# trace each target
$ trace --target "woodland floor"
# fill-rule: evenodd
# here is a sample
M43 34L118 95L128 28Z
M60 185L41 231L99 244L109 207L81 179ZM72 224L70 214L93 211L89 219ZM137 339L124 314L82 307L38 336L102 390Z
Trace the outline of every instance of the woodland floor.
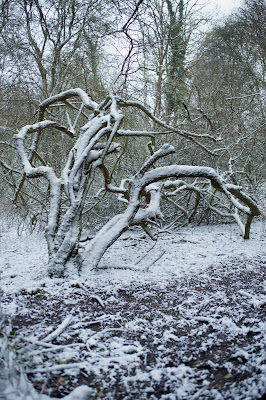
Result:
M174 399L226 399L249 400L262 399L266 391L266 295L265 276L266 258L262 247L253 254L250 249L246 252L220 260L216 258L203 267L176 274L168 272L149 276L148 266L145 279L138 275L134 278L121 279L123 258L106 272L108 260L114 262L115 249L111 250L102 264L101 270L88 280L73 279L63 281L59 279L50 284L48 279L40 279L31 289L30 284L9 287L8 280L16 279L16 272L9 266L9 274L4 275L1 304L11 321L12 328L9 332L9 340L30 380L37 391L55 398L62 398L80 385L88 385L90 390L88 399L133 399ZM128 257L137 245L136 237L127 237ZM159 263L164 264L160 246L157 257ZM259 231L258 239L261 243L266 244ZM190 239L195 241L195 237L188 231ZM216 238L221 229L217 227ZM165 247L166 254L172 253ZM206 233L206 244L209 239Z

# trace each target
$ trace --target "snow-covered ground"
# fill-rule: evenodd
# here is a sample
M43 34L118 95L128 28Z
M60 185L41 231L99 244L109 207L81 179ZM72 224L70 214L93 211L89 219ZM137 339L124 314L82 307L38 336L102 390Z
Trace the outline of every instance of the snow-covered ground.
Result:
M250 241L243 240L236 226L231 224L187 227L170 234L163 234L155 244L140 231L126 233L107 251L98 268L82 279L70 269L66 279L51 279L46 276L47 252L43 235L35 233L31 235L25 232L19 237L17 231L3 222L0 234L0 265L1 305L11 324L8 340L16 347L18 361L23 361L24 368L37 389L52 396L62 397L78 386L83 385L72 395L66 399L187 399L260 399L266 390L266 330L265 315L266 293L265 276L266 254L265 222L259 221L252 225ZM10 395L1 398L11 400L19 398L9 384ZM29 390L29 400L40 396Z
M112 284L116 283L120 284L134 281L149 282L158 282L163 285L168 284L169 279L182 277L204 271L208 267L225 262L229 259L235 258L239 259L252 258L265 253L265 222L258 221L252 225L250 240L243 240L237 225L230 224L197 226L182 228L175 233L161 236L155 244L141 230L136 233L127 233L110 248L102 259L98 270L91 273L85 281L91 284L102 284L106 281ZM48 278L46 273L47 257L47 249L44 236L40 234L24 232L18 237L16 228L11 229L3 226L0 238L0 269L1 286L6 293L14 293L23 289L34 289L44 284L50 287L57 286L58 280L52 280ZM72 273L68 280L81 279Z

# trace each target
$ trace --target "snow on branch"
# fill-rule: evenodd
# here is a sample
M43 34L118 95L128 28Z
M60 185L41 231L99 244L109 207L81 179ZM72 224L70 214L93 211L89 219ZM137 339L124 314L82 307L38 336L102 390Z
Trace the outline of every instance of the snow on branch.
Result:
M209 153L215 154L206 147L203 141L217 142L215 138L207 134L200 135L180 130L160 120L140 103L122 100L115 96L109 95L98 105L81 89L77 88L62 92L43 101L39 107L39 120L36 124L24 126L15 136L17 147L24 169L24 175L18 188L16 197L21 189L26 176L30 178L45 177L49 183L49 194L50 206L45 233L49 251L49 275L54 276L63 276L68 262L71 259L83 274L96 267L104 253L130 226L140 225L150 237L154 238L150 228L162 221L161 200L171 195L172 204L178 208L187 219L190 214L180 205L174 202L173 197L183 190L195 191L198 200L203 198L208 207L223 215L231 215L241 228L245 238L249 237L249 229L252 219L260 213L255 202L237 186L230 185L212 168L203 166L171 165L156 168L156 162L164 157L174 153L176 149L170 144L165 144L155 152L155 138L161 134L176 133L193 142ZM89 209L95 208L95 193L112 192L118 194L118 199L124 203L123 211L109 220L92 239L85 245L83 253L79 252L79 244L83 227L82 218L89 202L93 199L94 203ZM113 173L127 149L126 145L116 162L111 159L108 163L106 157L120 150L121 146L117 138L122 137L148 137L153 141L148 144L151 154L134 175L130 177L119 176L120 186L112 182ZM66 157L66 161L57 177L54 169L45 162L42 154L37 155L37 148L43 130L50 128L63 132L74 140L72 148L62 158ZM137 130L124 130L122 126L124 116L121 110L126 107L140 110L151 120L161 127L164 132ZM57 121L45 120L43 115L50 112L50 107L59 107L64 106L63 111ZM227 198L226 207L214 197L213 192L217 191ZM100 190L96 173L100 170L104 178L104 188ZM25 150L27 135L34 133L30 148ZM235 211L226 213L228 201ZM194 178L194 184L187 184L184 178ZM244 228L241 219L243 214L248 217ZM78 106L72 104L72 99L78 97ZM57 333L64 328L66 321L54 332ZM41 166L34 166L34 157L38 159L37 165L41 162ZM208 196L213 196L213 203L208 202ZM86 116L84 109L90 110ZM114 169L110 173L109 165ZM67 126L62 126L65 119ZM145 155L144 151L139 155ZM173 188L171 192L166 192Z
M237 187L226 183L216 172L213 168L196 166L178 165L170 165L172 166L159 167L145 173L138 184L143 188L152 183L155 182L172 177L179 179L182 178L192 178L199 177L209 179L213 187L220 192L224 193L224 194L235 207L238 210L247 215L247 221L244 229L240 219L236 211L233 216L244 234L244 238L248 240L251 221L256 216L260 215L260 211L254 201Z
M150 195L150 199L148 205L143 209L139 209L131 223L133 225L137 225L142 223L148 220L160 219L163 218L163 214L160 210L161 192L161 185L155 184L154 183L149 185L145 188L145 192Z
M149 185L150 183L169 178L169 177L182 178L193 178L198 177L205 178L210 180L214 188L224 193L238 209L242 211L247 214L251 212L250 208L241 204L231 193L231 190L228 189L226 184L221 177L217 174L213 168L207 167L196 166L182 165L170 165L172 166L159 167L153 170L146 172L143 177L141 181L142 187ZM236 198L240 199L239 194ZM236 190L234 194L237 194ZM244 197L241 199L244 200ZM246 204L246 201L243 202Z
M236 209L247 215L247 220L244 234L244 238L248 238L249 234L249 229L252 218L260 213L258 209L248 196L244 195L231 185L228 185L216 172L213 168L201 166L175 165L166 166L148 170L153 164L155 160L173 152L174 148L169 145L165 145L153 154L136 175L131 179L130 186L130 191L127 208L123 214L116 215L108 222L86 246L82 259L84 275L97 266L102 256L107 249L130 226L140 224L147 223L150 219L163 218L160 209L161 194L160 185L154 185L157 182L174 178L179 180L182 178L203 178L209 180L214 188L226 196ZM236 211L233 217L239 225L243 234L243 225ZM151 195L147 197L146 207L141 207L141 196L145 197L145 193Z
M72 321L73 319L72 315L68 315L57 328L51 333L42 340L45 343L50 342L57 338L66 328Z
M193 214L194 216L198 205L198 198L202 199L207 209L211 210L220 216L226 218L231 218L235 220L239 226L244 237L245 233L245 226L241 220L237 207L233 213L230 210L231 207L229 205L229 211L226 212L221 210L221 208L226 208L226 204L221 204L221 197L215 195L216 189L214 191L208 190L199 186L202 186L202 181L199 185L196 180L193 184L189 184L182 180L168 180L163 183L164 189L176 189L172 191L164 193L168 201L170 201L175 207L180 209L186 217L189 220ZM197 196L193 213L189 216L181 207L168 197L172 197L181 192L182 191L195 192ZM219 205L213 206L212 202L217 199ZM234 185L226 184L227 190L229 190ZM257 214L254 207L252 213ZM241 188L237 187L238 191ZM209 196L210 200L207 200ZM231 205L231 201L229 204Z
M71 89L66 91L50 97L44 101L39 105L39 110L40 108L41 112L51 105L57 102L67 100L72 97L79 97L85 107L91 110L95 110L98 109L98 104L91 99L87 94L86 92L79 88L74 88L76 89Z
M175 148L172 145L168 144L164 144L161 148L152 155L144 164L136 176L143 176L144 173L158 160L163 157L171 154L175 152Z
M14 136L15 139L22 139L24 140L27 134L30 133L36 132L36 131L52 127L67 134L69 137L74 138L74 133L70 131L65 127L60 125L57 123L53 121L47 120L45 120L32 125L28 125L24 127L16 134Z

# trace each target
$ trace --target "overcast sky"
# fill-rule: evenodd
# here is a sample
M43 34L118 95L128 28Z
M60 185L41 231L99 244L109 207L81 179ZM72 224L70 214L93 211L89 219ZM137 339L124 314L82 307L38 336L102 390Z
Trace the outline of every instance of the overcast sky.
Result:
M215 8L217 7L217 13L218 11L226 15L227 14L231 12L236 8L242 4L242 0L210 0L210 5L212 5L214 9Z

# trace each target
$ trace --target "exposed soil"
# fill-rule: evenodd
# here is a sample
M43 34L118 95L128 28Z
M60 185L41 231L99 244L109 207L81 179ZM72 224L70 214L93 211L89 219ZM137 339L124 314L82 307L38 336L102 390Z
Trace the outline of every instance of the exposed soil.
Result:
M258 257L242 261L238 259L206 269L196 275L187 275L182 278L170 277L167 284L134 282L122 285L112 285L92 287L84 284L58 282L58 291L51 292L44 286L30 292L24 289L15 297L4 295L2 300L5 305L12 301L16 306L16 312L13 318L10 338L23 362L29 377L36 389L59 399L81 384L89 385L92 389L91 399L127 400L132 399L246 399L261 399L266 390L265 287L265 259ZM62 332L52 340L50 348L33 342L37 339L41 342L70 315L72 319ZM52 345L65 346L51 349Z

